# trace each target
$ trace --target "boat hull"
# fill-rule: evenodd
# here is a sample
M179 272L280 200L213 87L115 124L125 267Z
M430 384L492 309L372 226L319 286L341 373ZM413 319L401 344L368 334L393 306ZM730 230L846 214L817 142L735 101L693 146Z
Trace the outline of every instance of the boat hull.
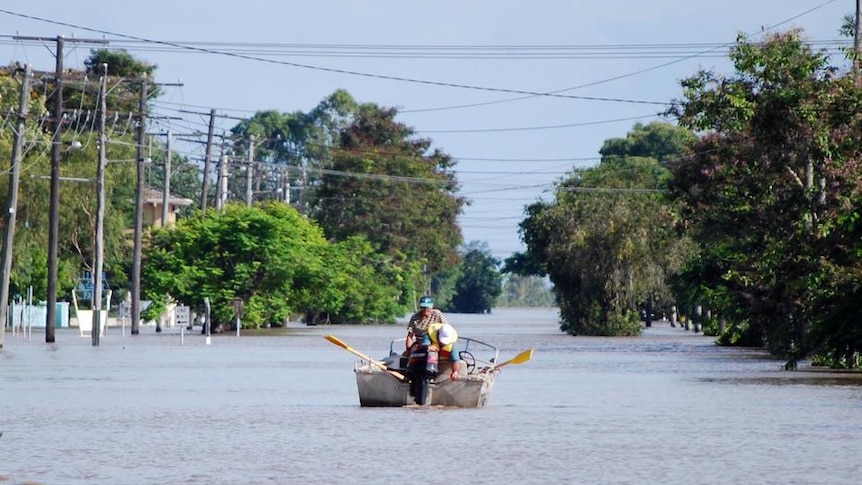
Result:
M486 373L465 375L456 381L449 379L447 374L442 374L430 383L428 405L467 408L481 408L487 403L491 396L496 378L497 372ZM387 372L370 365L356 368L355 371L360 402L361 407L398 407L410 405L415 405L413 399L409 394L409 383L401 381Z

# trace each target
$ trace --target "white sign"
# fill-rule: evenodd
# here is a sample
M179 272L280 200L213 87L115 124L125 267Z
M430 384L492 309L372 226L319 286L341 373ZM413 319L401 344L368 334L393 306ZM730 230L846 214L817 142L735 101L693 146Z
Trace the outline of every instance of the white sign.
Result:
M175 324L179 326L187 326L190 321L190 306L177 306L174 311L175 319Z

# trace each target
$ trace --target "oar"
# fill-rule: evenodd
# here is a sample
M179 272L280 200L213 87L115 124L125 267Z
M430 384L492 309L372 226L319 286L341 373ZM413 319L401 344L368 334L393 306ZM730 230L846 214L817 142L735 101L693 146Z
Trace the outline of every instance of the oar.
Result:
M533 353L533 348L524 351L518 354L513 358L502 363L498 364L493 367L493 370L496 370L504 366L511 364L520 364L531 360Z
M387 372L399 380L406 380L406 377L402 374L394 370L390 369L384 364L354 349L333 335L330 334L323 337L330 342L356 355L362 359L367 361L379 368Z

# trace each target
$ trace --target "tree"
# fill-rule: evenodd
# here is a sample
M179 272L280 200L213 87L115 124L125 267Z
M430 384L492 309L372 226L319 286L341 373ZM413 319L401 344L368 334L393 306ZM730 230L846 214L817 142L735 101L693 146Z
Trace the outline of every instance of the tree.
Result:
M487 244L474 241L465 247L461 259L459 276L455 284L455 293L451 305L451 310L460 313L490 313L502 291L501 284L501 276L499 270L500 261L493 257Z
M202 310L204 297L211 299L213 324L231 323L233 316L233 301L240 298L244 303L244 324L252 326L282 322L309 302L311 296L321 291L320 271L323 266L326 243L319 228L283 204L272 203L250 208L230 203L222 213L210 210L180 221L174 229L154 229L148 243L142 275L142 286L145 297L161 304L161 309L169 298Z
M102 65L107 65L107 74L111 76L127 78L133 78L148 77L152 76L157 68L157 66L135 58L125 50L91 49L91 55L83 62L87 73L96 76L100 76L103 74Z
M316 193L320 206L310 214L317 219L330 239L339 241L354 235L363 235L376 250L401 262L420 261L431 275L456 265L458 258L456 250L462 239L456 219L464 203L464 198L455 195L459 186L451 169L454 165L452 158L438 149L430 150L430 140L416 138L413 129L395 120L397 110L364 103L351 121L341 132L337 150L333 150L332 171L324 173Z
M254 190L256 199L277 198L284 200L284 191L288 190L290 202L305 213L317 220L330 240L338 242L359 234L371 243L374 250L389 257L412 278L412 290L401 297L404 304L415 291L427 291L438 284L442 293L447 293L448 281L454 275L449 272L458 262L457 248L462 240L456 219L466 201L455 195L458 189L451 157L439 149L432 149L430 140L417 138L413 129L396 120L397 110L370 104L359 104L346 91L337 90L308 112L281 113L274 111L259 112L253 118L239 123L233 130L235 153L242 157L247 156L250 137L255 136ZM231 189L239 199L244 199L246 175L237 173Z
M330 323L394 323L394 317L403 313L402 296L408 293L412 279L409 271L398 267L386 256L374 251L370 243L361 236L354 236L332 245L326 256L322 271L327 284L322 286L330 290L330 294L317 294L306 308L306 319L319 320L321 316Z
M272 110L258 112L251 119L241 121L232 130L235 155L245 159L248 153L250 137L255 136L255 144L254 189L258 200L287 198L303 212L313 211L317 204L315 188L320 182L319 170L329 168L331 164L331 153L340 132L351 120L359 104L344 90L338 90L319 103L316 107L307 113L299 111L283 113ZM231 189L239 200L245 199L245 174L236 169ZM288 183L292 189L286 198L282 192Z
M773 353L786 356L791 367L797 359L811 352L829 355L833 361L853 366L862 348L862 313L857 302L862 281L861 245L857 220L860 216L860 154L862 123L856 114L862 109L862 92L853 75L841 75L838 68L829 65L826 52L813 52L797 30L770 36L763 43L751 43L741 36L730 55L736 72L729 77L703 71L681 82L686 96L672 111L683 126L707 132L690 158L674 163L673 197L684 202L692 234L701 244L701 256L690 266L685 285L690 293L710 297L716 310L728 319L733 333L766 344Z
M645 125L637 122L625 138L614 138L605 141L599 152L602 157L602 163L615 159L629 157L649 157L654 159L664 166L685 153L687 147L696 140L695 134L688 130L683 130L678 127L668 123L655 121Z
M47 182L43 176L50 173L46 147L50 145L50 133L44 132L38 124L31 121L41 119L46 112L46 99L35 86L31 95L30 116L27 121L26 141L20 181L17 224L10 284L10 295L26 295L31 287L36 301L47 299L47 246L49 202ZM60 183L59 227L61 236L58 245L58 295L68 295L76 285L82 271L92 271L95 224L96 197L94 184L68 181ZM131 251L125 230L131 224L134 200L132 167L128 164L111 164L105 175L106 202L104 236L105 263L104 270L109 276L105 285L117 289L127 281L126 270L131 260ZM73 130L68 130L62 141L63 147L70 147L73 141L84 141L78 150L63 149L60 176L81 179L95 179L97 147L93 137L82 137ZM109 160L133 158L133 149L125 143L110 143L107 154ZM0 106L8 100L18 99L6 89L20 89L19 83L0 75ZM4 147L4 141L11 131L0 132L0 148ZM0 190L7 190L7 179L0 179Z
M45 104L46 100L36 87L31 87L30 100L28 108L29 116L25 123L23 161L19 192L22 196L18 200L16 227L12 258L13 263L10 274L10 295L26 295L29 287L33 287L36 298L44 299L46 294L47 270L47 261L45 250L47 237L40 238L30 225L31 212L28 208L28 195L37 194L26 189L32 180L30 176L37 167L47 167L47 160L42 149L32 149L33 147L48 146L50 139L32 120L39 120L46 112ZM15 77L14 73L0 71L0 112L11 114L17 113L21 87L20 80ZM9 167L14 139L14 130L1 130L0 135L0 157L5 167ZM7 194L9 190L9 176L0 177L0 193ZM36 218L43 212L37 211L31 217ZM46 204L42 210L47 212L47 199Z
M316 317L335 323L391 322L400 309L397 298L403 289L403 282L398 269L371 251L368 243L360 238L354 238L334 246L325 241L322 230L313 222L282 202L267 202L250 207L240 204L228 204L224 211L209 210L180 221L175 228L154 228L148 242L142 277L144 297L155 301L150 315L159 315L170 300L202 309L205 296L211 300L213 327L229 325L234 319L234 299L244 301L243 326L280 325L293 315L300 314Z
M69 129L80 132L94 130L95 125L89 114L97 112L98 96L98 79L105 74L103 65L107 65L107 75L111 86L106 97L108 115L126 118L138 112L142 79L150 79L154 76L157 66L135 58L124 50L92 49L89 57L84 61L85 71L71 72L66 76L67 80L64 84L65 106L79 109L69 117ZM161 92L158 86L151 82L147 90L147 100L157 98Z
M676 234L677 210L662 194L671 173L658 161L681 157L685 142L693 136L684 129L653 123L647 127L637 125L625 139L608 140L602 148L603 159L597 167L576 170L557 186L554 203L539 202L527 207L527 217L521 224L522 237L528 248L528 254L509 259L506 267L528 275L537 275L542 270L549 275L560 311L562 330L573 334L594 335L634 335L640 333L639 308L645 302L670 298L670 278L681 267L691 250L690 242ZM647 149L657 150L654 157Z

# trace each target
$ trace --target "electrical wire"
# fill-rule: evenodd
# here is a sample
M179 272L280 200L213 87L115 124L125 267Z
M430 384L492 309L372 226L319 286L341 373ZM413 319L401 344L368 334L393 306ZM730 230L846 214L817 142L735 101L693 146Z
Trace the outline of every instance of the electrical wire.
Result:
M636 104L643 104L667 106L672 103L661 101L643 100L608 97L565 95L558 92L539 92L519 89L490 87L467 84L428 80L398 76L394 76L312 65L288 61L282 61L256 56L222 51L196 46L146 38L78 25L74 24L16 12L5 9L0 9L0 13L41 22L73 28L91 32L160 45L171 46L196 52L223 56L325 72L378 79L434 86L491 92L569 99Z
M646 68L615 76L587 83L569 87L554 91L552 93L559 93L571 91L608 83L661 69L697 57L699 53L689 55ZM468 108L493 105L529 99L536 96L530 95L499 100L477 103L428 108L415 109L401 111L411 113L437 111ZM763 34L811 13L837 1L838 0L828 0L789 18L783 20L779 22L763 28L758 32L747 35L754 36ZM732 41L712 48L707 49L702 53L707 53L716 49L733 45Z

